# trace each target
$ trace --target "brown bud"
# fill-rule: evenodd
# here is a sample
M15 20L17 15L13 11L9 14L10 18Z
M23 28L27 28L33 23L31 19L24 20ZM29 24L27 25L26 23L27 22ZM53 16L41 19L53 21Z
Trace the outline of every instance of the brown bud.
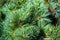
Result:
M49 10L52 14L54 11L53 7L49 7Z
M37 16L36 21L39 21L39 17L38 18Z
M25 38L25 35L22 35L22 38Z
M60 4L60 0L58 0L59 5Z
M50 40L50 38L43 38L43 40Z
M49 0L44 0L44 3L47 4L49 3Z

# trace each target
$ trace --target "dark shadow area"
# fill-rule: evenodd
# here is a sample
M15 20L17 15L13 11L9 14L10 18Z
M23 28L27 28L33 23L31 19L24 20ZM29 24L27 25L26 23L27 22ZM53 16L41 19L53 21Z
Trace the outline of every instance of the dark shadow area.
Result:
M6 2L6 0L1 0L1 5L3 6Z
M56 26L56 25L58 21L58 19L54 16L57 14L53 13L55 14L51 14L46 17L51 20L51 24L55 26Z
M43 40L44 37L45 39L46 35L43 29L41 27L39 34L37 35L32 36L32 39L30 40Z
M0 15L0 20L3 21L4 21L6 16L2 11Z

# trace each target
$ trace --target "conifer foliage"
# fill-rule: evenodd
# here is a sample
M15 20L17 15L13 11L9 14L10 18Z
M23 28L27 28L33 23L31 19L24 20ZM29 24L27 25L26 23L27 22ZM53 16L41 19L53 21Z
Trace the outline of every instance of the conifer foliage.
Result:
M60 0L0 0L0 40L44 40L44 38L50 38L52 40L60 40Z

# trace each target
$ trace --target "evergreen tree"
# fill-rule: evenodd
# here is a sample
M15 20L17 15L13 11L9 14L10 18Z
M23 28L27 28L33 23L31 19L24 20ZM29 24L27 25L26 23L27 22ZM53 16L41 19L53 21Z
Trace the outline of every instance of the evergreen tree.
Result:
M50 38L52 40L60 40L60 29L59 31L60 27L60 4L59 0L0 0L0 40L43 40L43 38Z

